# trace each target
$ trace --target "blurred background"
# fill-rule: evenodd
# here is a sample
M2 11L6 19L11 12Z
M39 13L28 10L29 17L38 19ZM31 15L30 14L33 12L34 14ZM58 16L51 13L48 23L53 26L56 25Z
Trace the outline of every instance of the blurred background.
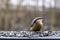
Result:
M16 30L20 30L24 31L22 30L29 31L30 26L33 19L37 17L44 17L44 25L43 30L53 30L57 31L60 30L60 0L0 0L0 30L11 30L9 31L13 30L18 31Z

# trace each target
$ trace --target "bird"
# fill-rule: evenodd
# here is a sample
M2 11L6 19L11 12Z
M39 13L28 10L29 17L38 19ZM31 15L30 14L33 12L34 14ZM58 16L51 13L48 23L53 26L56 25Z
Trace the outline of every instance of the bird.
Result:
M43 25L43 19L45 18L41 17L37 17L34 19L33 20L30 27L30 31L40 31L42 29Z

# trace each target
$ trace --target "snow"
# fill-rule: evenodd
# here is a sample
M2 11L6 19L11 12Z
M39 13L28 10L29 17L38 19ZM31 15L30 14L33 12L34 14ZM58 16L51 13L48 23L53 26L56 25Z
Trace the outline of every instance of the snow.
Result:
M42 32L37 32L25 31L0 31L0 38L3 39L1 38L10 39L23 39L21 38L26 39L60 39L60 31L54 31L50 33L48 32L50 31Z

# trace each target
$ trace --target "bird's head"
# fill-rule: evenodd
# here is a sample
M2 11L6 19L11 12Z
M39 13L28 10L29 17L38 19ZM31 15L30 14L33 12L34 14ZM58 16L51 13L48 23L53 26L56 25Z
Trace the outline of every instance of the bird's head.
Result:
M36 17L38 18L35 18L32 22L30 30L34 30L34 28L37 28L39 30L38 28L43 26L43 19L45 18L40 17Z

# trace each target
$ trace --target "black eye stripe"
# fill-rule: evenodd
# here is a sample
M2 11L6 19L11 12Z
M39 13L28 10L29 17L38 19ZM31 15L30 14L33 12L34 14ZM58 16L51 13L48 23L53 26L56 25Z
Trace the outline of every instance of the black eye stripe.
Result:
M32 23L36 23L37 20L41 19L43 18L38 18L40 19L37 19Z

